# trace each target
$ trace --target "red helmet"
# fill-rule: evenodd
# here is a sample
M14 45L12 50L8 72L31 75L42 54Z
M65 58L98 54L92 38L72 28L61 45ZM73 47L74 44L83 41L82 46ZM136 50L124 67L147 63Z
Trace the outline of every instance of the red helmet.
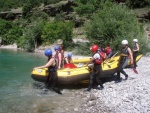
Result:
M91 48L92 51L95 52L93 51L98 51L98 45L93 45Z

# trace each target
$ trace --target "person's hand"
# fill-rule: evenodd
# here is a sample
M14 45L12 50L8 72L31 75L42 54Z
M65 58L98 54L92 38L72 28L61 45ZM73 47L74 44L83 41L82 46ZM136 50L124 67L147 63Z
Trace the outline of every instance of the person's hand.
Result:
M32 70L36 70L38 68L36 67Z
M58 69L62 68L60 67L59 65Z

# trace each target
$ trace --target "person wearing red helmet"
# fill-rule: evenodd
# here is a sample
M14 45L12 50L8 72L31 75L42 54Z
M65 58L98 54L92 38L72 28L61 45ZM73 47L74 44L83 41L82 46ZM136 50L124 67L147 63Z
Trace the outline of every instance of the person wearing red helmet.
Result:
M98 51L98 45L94 45L90 48L91 52L92 50L93 56L90 61L90 62L87 63L87 65L91 62L95 63L94 64L93 71L91 75L90 76L90 82L88 87L86 91L90 91L92 88L93 86L93 82L95 78L96 80L96 82L99 83L97 84L101 86L96 88L100 90L102 90L104 88L103 85L102 81L100 79L102 69L101 64L103 61Z

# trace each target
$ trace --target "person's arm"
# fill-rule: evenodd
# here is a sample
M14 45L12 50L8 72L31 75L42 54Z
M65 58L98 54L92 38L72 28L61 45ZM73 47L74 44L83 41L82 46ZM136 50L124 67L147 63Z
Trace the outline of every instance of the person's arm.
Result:
M94 57L92 57L89 62L88 61L86 65L90 64L89 63L94 61Z
M131 64L133 64L133 57L131 49L128 47L128 51L131 58Z
M36 69L47 68L53 64L54 60L54 58L52 58L49 62L42 66L37 67L33 68Z
M68 65L69 63L68 58L66 56L65 61Z
M136 51L139 51L139 45L140 44L136 43L137 48Z
M60 52L58 55L59 58L58 67L59 70L61 67L61 62L62 58L61 60L62 57Z

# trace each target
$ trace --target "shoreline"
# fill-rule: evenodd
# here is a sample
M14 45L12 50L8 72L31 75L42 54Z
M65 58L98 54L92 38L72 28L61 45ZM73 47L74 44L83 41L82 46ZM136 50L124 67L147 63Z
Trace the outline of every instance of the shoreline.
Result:
M29 52L35 55L45 56L44 53L45 49L49 48L53 51L53 55L55 55L55 52L53 48L54 48L54 45L49 46L41 47L40 47L34 50L36 51L33 52ZM14 50L12 51L17 50L15 51L20 50L26 51L23 49L17 48L17 45L15 44L11 45L2 45L1 44L0 49L5 49ZM92 56L75 55L74 53L72 57L74 59L81 58L90 57ZM65 51L64 54L65 58L66 57L68 53L72 53L72 51Z

